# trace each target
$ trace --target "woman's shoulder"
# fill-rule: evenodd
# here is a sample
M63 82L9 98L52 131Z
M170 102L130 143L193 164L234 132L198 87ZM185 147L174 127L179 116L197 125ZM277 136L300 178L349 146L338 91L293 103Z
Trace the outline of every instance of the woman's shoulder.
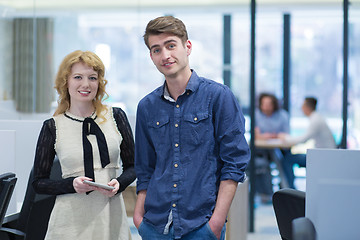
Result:
M122 108L118 107L110 107L108 108L112 109L113 113L115 114L119 114L122 113L120 114L124 113L124 110Z
M44 126L48 127L55 126L55 121L54 117L52 117L43 121L43 126Z
M289 113L284 109L279 109L277 112L280 116L287 117L289 116Z

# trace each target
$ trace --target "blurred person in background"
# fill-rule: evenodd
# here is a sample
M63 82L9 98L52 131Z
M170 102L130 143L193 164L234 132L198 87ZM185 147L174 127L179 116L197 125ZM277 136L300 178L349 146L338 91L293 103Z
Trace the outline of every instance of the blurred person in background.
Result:
M289 133L289 117L288 112L281 108L280 107L279 101L275 95L270 93L261 93L258 102L259 106L255 113L255 140L268 140L277 138L280 133ZM256 171L256 191L259 195L262 203L271 203L271 200L273 192L273 188L271 170L270 165L273 156L270 152L274 149L268 150L270 149L257 148L256 151L255 163ZM287 149L282 151L288 151Z
M325 119L321 114L316 111L317 103L317 99L313 97L306 97L302 105L302 110L305 116L309 117L309 123L307 128L304 134L299 136L292 136L288 134L283 133L277 136L285 142L292 145L303 143L311 139L314 140L314 148L337 148L335 140L333 135ZM290 187L295 188L294 183L295 178L293 169L294 163L302 167L306 167L306 154L292 154L289 152L285 155L285 159L282 162L284 172L288 180Z

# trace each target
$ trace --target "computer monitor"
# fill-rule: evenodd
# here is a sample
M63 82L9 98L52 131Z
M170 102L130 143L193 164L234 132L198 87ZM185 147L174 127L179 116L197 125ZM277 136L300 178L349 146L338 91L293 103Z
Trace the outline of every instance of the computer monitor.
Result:
M307 163L306 172L306 208L305 215L313 222L317 232L318 240L336 240L341 239L352 240L356 240L360 239L360 229L359 225L360 219L360 150L330 149L309 149L306 158Z

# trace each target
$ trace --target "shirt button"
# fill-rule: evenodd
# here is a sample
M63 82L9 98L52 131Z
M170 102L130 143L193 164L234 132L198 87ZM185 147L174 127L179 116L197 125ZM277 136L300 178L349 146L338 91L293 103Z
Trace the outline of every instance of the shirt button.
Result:
M174 184L173 187L176 188L177 186L177 184Z
M178 124L175 124L175 127L178 127Z
M187 92L187 95L189 95L189 92Z
M159 125L161 123L157 122L156 121L156 125Z
M196 117L195 116L194 121L197 121L199 119Z
M174 167L177 168L178 166L178 164L174 164Z
M177 104L176 107L177 108L181 107Z
M176 142L175 147L178 147L180 145L177 143Z
M176 205L175 203L171 205L173 206L171 207L174 207L175 209Z

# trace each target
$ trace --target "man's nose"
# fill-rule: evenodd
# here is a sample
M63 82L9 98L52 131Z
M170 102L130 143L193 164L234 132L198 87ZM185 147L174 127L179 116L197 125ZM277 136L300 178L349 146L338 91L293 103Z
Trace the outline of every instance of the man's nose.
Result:
M165 60L169 59L170 57L170 51L169 51L165 49L165 50L162 51L162 59Z

